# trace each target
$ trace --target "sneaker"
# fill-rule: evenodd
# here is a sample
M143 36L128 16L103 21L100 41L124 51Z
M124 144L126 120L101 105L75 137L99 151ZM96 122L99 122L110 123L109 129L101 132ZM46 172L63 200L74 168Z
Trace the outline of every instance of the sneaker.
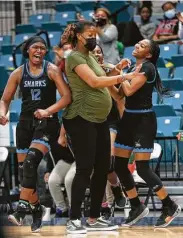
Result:
M56 213L54 218L60 218L65 217L69 217L68 210L67 210L63 212L60 208L56 208Z
M115 199L116 207L116 208L121 209L125 207L127 203L127 199L126 198L122 193L121 187L120 186L116 186L116 187L111 186L111 189L113 193Z
M17 207L17 209L14 213L9 215L8 218L8 220L14 224L19 226L23 225L23 221L27 213L30 212L30 208L29 205L27 205L23 203L19 203Z
M157 228L158 227L166 227L173 221L175 217L179 216L181 212L181 207L174 202L173 203L171 207L162 207L162 212L156 223L155 227Z
M149 210L148 207L147 207L143 204L140 205L136 208L132 208L129 213L129 217L126 220L124 224L121 225L124 226L129 226L127 227L131 226L136 223L141 219L145 217L149 214Z
M106 206L107 207L101 207L101 216L105 218L107 221L111 216L111 211L110 207Z
M98 217L95 223L89 223L87 220L86 225L87 232L88 231L110 231L115 230L119 228L118 225L112 225L110 221L105 219L104 217L100 217L99 219Z
M42 225L42 219L45 214L45 207L41 205L38 206L33 209L32 210L32 214L33 220L31 226L31 230L33 233L37 233L40 232Z
M81 224L81 222L78 218L77 220L69 220L67 223L66 229L67 233L72 234L86 234L87 231L86 230Z

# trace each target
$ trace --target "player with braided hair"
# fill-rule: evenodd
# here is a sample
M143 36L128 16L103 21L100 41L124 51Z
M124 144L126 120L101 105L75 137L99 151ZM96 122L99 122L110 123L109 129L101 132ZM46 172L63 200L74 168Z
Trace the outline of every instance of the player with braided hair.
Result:
M159 45L154 41L145 39L136 44L132 55L136 58L136 65L129 70L131 73L139 64L143 64L141 70L145 74L133 78L130 82L126 81L121 83L121 90L126 97L125 104L125 110L122 118L119 123L117 137L115 143L115 169L125 189L131 204L131 211L124 225L126 226L130 226L134 224L140 219L148 215L149 209L140 202L132 175L128 169L128 164L129 158L133 150L137 171L139 175L157 195L163 204L162 209L162 214L158 219L155 227L165 227L169 225L175 217L179 215L181 211L181 207L171 200L159 177L153 172L149 166L149 162L156 134L157 127L156 116L152 108L152 93L155 86L160 96L168 92L163 89L156 65L160 52Z

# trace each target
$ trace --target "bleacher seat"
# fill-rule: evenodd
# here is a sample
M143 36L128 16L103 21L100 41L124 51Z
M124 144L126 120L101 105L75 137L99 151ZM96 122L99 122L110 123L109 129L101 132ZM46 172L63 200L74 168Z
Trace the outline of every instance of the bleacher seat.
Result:
M19 116L21 111L21 106L22 100L20 99L15 99L11 101L10 108L10 112L13 112L14 111L18 113Z
M15 45L10 44L7 44L3 45L1 49L1 53L4 55L8 54L12 54L14 46Z
M154 14L152 15L150 20L157 25L159 24L160 20L161 18L162 20L162 14ZM141 18L140 15L135 15L134 18L134 22L139 23L141 22Z
M35 34L31 33L25 33L23 34L19 34L15 35L15 37L14 44L17 45L21 44L21 43L29 38Z
M17 24L15 30L16 34L32 33L36 33L37 31L36 27L32 24Z
M79 5L80 10L81 8L81 13L84 17L86 20L91 20L94 13L94 9L96 6L96 2L92 1L94 2L91 1L91 2L86 1L88 2L81 2Z
M58 45L60 41L62 32L58 31L59 32L48 32L48 35L50 42L51 47ZM45 34L41 34L40 36L44 38L46 41L46 37Z
M62 2L64 3L56 3L55 8L56 12L67 12L67 11L71 12L75 12L80 4L79 3L78 1L70 1L66 3Z
M61 26L66 26L70 20L71 23L71 21L75 21L76 19L76 12L67 11L65 12L56 12L54 20L55 21L59 23L60 23Z
M160 45L160 57L168 59L171 59L172 56L178 54L178 45L176 44L163 44L165 45Z
M158 68L158 71L161 79L166 78L164 79L169 78L169 68Z
M134 56L132 56L132 53L134 49L134 46L129 46L131 47L125 47L124 52L123 58L128 58L135 62L136 60Z
M60 22L56 21L58 22L46 22L41 24L41 29L45 30L49 32L62 32L63 31L63 27L61 26Z
M47 22L49 22L51 18L51 14L45 13L43 14L34 14L30 16L29 17L29 23L34 25L35 27L40 28L42 23Z
M183 80L183 67L176 67L174 73L174 78L182 78Z
M3 35L5 36L0 36L0 50L1 48L4 44L11 44L11 36L9 35Z
M13 59L12 55L8 54L6 55L1 55L0 58L0 64L2 65L4 64L7 70L14 70L15 68L13 63ZM17 66L20 66L22 63L22 54L16 54L16 60Z
M171 79L173 80L168 79L164 79L163 78L162 83L164 87L174 91L182 91L183 89L183 80L181 79Z
M174 55L172 54L171 60L175 68L176 67L183 67L183 55Z
M94 11L93 10L90 10L86 11L82 11L82 16L83 14L84 19L91 21L93 17L94 13Z
M152 95L152 103L153 105L158 103L158 93L157 92L153 92Z
M174 96L172 97L167 97L169 98L165 97L164 96L163 101L166 105L167 103L172 105L174 109L174 110L181 111L182 111L182 107L181 105L183 102L183 91L176 91L175 93L174 91Z
M180 130L181 122L181 117L175 116L171 117L159 117L157 118L158 134L164 136L173 136L175 131L179 131Z
M164 59L161 57L159 57L157 61L157 67L160 68L165 68L166 67L165 63L166 63Z
M169 104L167 103L165 104L157 104L153 105L153 109L156 114L157 117L174 116L176 116L176 115L175 111L173 107L169 102Z
M0 65L0 78L1 76L0 83L0 93L1 95L5 87L9 77L9 75L4 65Z

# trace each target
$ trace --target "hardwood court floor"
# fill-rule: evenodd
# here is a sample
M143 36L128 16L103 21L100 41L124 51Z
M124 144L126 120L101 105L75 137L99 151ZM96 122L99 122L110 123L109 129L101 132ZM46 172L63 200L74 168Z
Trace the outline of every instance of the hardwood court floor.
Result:
M79 234L72 235L70 234L67 235L65 230L65 226L44 226L41 231L40 233L32 233L30 232L30 228L29 226L17 227L7 226L3 228L5 228L5 232L6 238L29 238L36 237L57 238L80 238L84 237L95 238L118 238L116 237L125 238L183 238L183 227L174 227L154 229L151 225L151 227L139 227L125 228L121 228L120 227L118 231L102 232L89 232L86 234L81 235Z

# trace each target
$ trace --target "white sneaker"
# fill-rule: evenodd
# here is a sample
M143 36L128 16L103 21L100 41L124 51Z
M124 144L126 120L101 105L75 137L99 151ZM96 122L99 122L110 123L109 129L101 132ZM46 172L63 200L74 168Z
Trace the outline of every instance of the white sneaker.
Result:
M86 230L89 231L110 231L115 230L119 228L118 225L112 225L110 221L105 219L104 217L100 217L99 219L98 217L95 223L89 223L87 220L86 225Z

